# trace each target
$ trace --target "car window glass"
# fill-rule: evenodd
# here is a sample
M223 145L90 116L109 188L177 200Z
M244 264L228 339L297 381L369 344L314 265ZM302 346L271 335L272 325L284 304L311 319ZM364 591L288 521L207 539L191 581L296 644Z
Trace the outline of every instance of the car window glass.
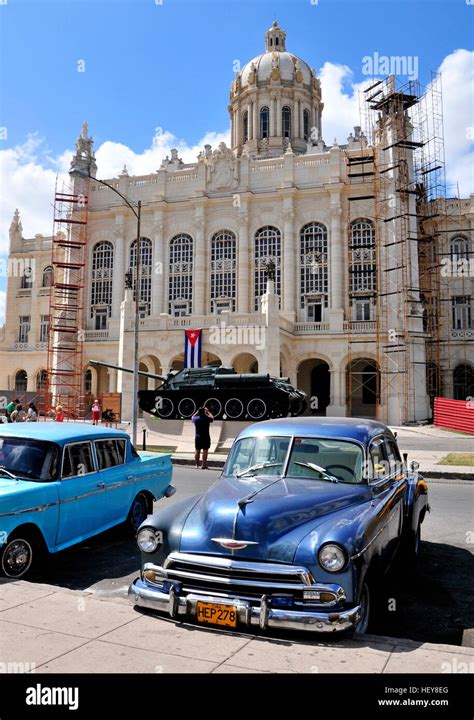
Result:
M401 471L401 463L398 448L395 442L389 438L385 438L384 441L385 452L388 464L390 474Z
M103 470L123 463L123 448L121 452L117 440L112 438L98 441L95 443L98 461L99 470Z
M362 465L364 457L360 446L348 441L333 439L296 437L292 450L287 475L291 477L306 477L312 479L317 479L324 477L324 473L318 471L310 466L316 465L331 476L335 477L341 482L358 483L363 481Z
M62 477L64 478L87 474L94 470L90 443L77 443L66 447L64 456Z
M384 439L381 438L374 441L370 446L371 468L371 478L369 479L376 480L382 478L387 474L387 462L384 449Z

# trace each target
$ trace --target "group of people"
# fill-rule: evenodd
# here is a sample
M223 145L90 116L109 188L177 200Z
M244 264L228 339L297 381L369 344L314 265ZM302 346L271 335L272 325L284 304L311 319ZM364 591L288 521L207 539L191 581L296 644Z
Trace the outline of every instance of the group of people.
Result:
M8 403L6 410L6 423L21 422L37 422L39 415L36 405L32 402L30 402L26 411L24 409L18 398ZM98 425L101 415L101 407L98 399L95 399L92 405L92 419L93 425ZM62 406L58 404L50 414L56 422L64 422L65 418L65 414Z
M20 422L34 422L38 421L38 412L37 408L33 402L30 402L26 411L24 410L22 405L18 399L14 399L16 400L9 402L6 408L6 419L7 423Z

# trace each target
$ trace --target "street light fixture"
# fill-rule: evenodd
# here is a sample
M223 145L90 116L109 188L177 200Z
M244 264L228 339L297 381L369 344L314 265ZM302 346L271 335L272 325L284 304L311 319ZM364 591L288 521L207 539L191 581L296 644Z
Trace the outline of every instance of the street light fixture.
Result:
M135 266L135 306L134 329L133 383L132 422L132 442L135 447L137 443L138 409L139 369L138 351L139 347L140 293L141 286L140 282L141 240L141 201L131 201L124 195L114 187L106 182L98 179L87 172L78 168L73 168L69 171L69 175L79 177L85 179L90 179L107 187L120 197L133 213L137 221L136 251ZM129 276L131 282L131 271L125 275Z

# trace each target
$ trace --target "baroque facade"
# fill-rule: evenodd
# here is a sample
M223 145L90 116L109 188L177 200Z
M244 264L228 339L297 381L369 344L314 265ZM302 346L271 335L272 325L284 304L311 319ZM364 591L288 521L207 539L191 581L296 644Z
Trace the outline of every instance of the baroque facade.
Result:
M241 372L282 373L312 398L308 411L333 415L375 416L394 425L429 419L433 369L433 333L424 316L422 275L416 221L405 239L399 225L376 220L374 174L362 172L359 184L351 183L351 166L372 161L397 143L397 126L389 110L381 115L377 145L371 146L358 126L344 144L325 144L322 134L323 106L319 79L307 63L286 50L286 34L275 22L265 35L265 51L245 65L232 82L230 98L231 145L205 146L194 164L183 163L174 149L154 174L130 177L127 170L106 181L129 199L142 202L139 357L141 370L158 374L183 367L184 329L203 328L203 362L220 362ZM89 366L90 359L132 367L134 302L124 275L136 266L136 219L116 194L92 179L89 185L83 326L82 330L85 393L122 392L122 418L131 417L132 379L126 373ZM35 393L44 381L48 332L52 237L24 238L18 210L11 224L6 320L0 339L0 391ZM472 275L443 285L444 320L436 330L438 342L449 343L449 369L445 362L435 393L465 398L472 384ZM474 221L474 197L445 205L445 238L455 258L472 259L471 233ZM71 166L96 174L93 142L84 123ZM395 354L387 360L386 346L391 333L399 340ZM275 262L275 281L267 286L266 263ZM391 269L392 292L383 293ZM141 387L154 387L154 380L141 379ZM387 182L400 183L396 172L391 172ZM406 214L416 216L414 204Z

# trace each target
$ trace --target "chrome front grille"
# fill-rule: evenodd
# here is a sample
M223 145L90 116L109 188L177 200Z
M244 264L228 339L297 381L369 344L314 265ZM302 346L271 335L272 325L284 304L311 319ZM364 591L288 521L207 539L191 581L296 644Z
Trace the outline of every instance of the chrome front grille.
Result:
M156 581L167 580L179 583L183 592L209 594L226 597L238 597L243 599L259 601L262 595L291 595L296 602L305 602L304 591L325 592L325 605L336 605L343 599L337 586L320 586L316 584L310 572L305 567L271 563L251 562L222 557L195 555L184 553L171 553L167 558L162 569L154 568L157 572ZM319 604L313 600L312 604Z

